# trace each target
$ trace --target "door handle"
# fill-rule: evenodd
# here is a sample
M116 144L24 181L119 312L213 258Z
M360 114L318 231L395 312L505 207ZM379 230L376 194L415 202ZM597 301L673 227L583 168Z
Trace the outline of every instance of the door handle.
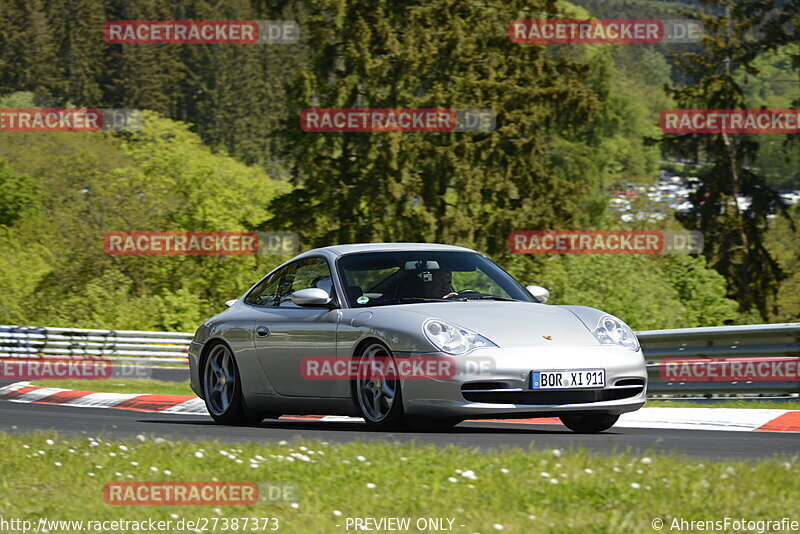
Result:
M256 330L256 333L258 337L265 337L269 336L270 332L269 328L265 326L258 326Z

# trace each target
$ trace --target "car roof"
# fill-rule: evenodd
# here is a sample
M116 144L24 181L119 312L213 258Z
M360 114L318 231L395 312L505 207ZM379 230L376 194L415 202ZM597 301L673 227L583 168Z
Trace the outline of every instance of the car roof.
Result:
M336 245L318 248L306 252L301 255L318 254L322 252L327 252L332 253L338 256L355 253L370 252L387 252L410 251L449 251L470 252L474 253L476 251L463 247L443 244L427 243L358 243L352 244Z

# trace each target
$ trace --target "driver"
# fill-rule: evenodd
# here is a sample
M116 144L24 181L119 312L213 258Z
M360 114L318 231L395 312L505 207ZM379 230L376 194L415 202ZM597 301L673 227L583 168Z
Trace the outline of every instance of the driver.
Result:
M431 279L424 284L425 292L425 296L428 298L446 298L457 295L452 286L452 272L447 270L432 270L434 271L429 271Z

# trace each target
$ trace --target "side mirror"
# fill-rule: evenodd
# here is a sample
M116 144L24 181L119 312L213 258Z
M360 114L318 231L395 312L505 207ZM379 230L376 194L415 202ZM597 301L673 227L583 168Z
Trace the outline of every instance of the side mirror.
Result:
M530 285L526 287L526 288L531 295L540 303L544 303L550 298L550 294L548 290L542 286L534 285Z
M293 303L299 306L328 306L331 301L331 297L325 290L318 288L309 288L292 292L291 299Z
M232 299L225 302L225 306L228 308L232 307L233 305L237 303L239 299Z

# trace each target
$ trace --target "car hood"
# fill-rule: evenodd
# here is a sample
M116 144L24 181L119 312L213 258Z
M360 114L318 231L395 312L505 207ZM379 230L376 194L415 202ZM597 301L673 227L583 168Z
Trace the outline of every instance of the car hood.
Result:
M566 345L571 346L596 346L600 344L580 319L572 312L559 306L520 302L492 301L476 301L463 302L427 303L401 305L404 312L420 315L426 318L437 318L474 331L482 335L501 347L520 347Z

